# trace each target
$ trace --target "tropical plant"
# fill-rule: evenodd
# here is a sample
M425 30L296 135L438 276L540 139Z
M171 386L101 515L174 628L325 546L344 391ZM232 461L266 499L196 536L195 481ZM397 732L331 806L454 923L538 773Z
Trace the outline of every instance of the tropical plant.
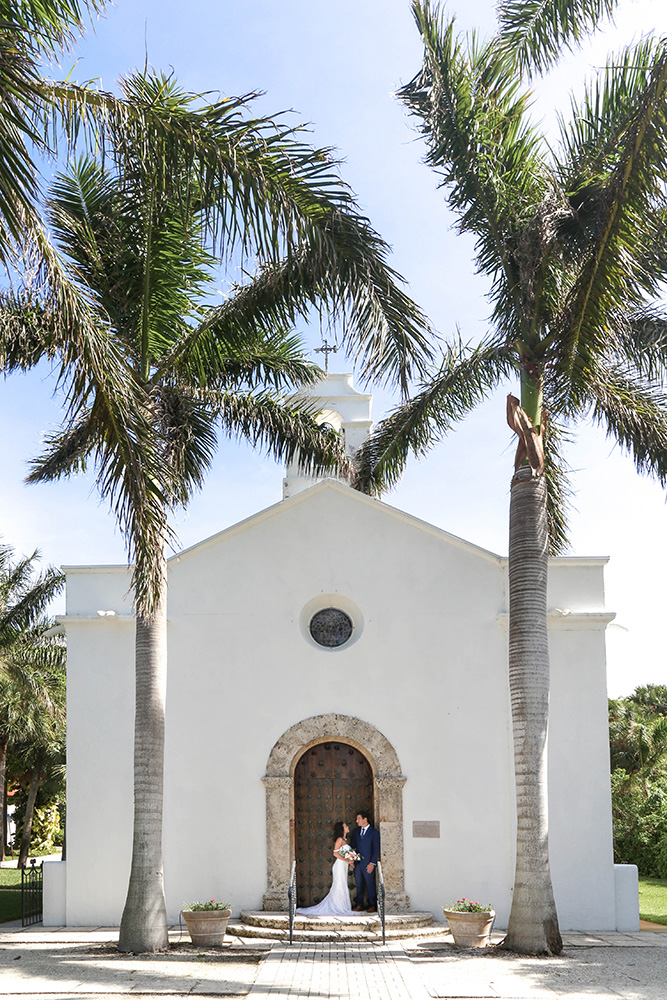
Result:
M103 119L105 162L83 157L57 179L48 203L49 222L87 308L87 320L111 354L110 369L126 369L134 400L130 426L115 416L125 404L96 376L80 380L64 430L53 436L30 476L33 481L57 478L94 463L101 494L109 497L129 542L137 617L136 632L135 825L132 870L119 941L122 951L154 951L168 946L161 859L161 834L166 622L166 547L171 537L168 516L173 505L184 504L202 482L216 446L216 428L267 447L279 459L297 457L305 469L348 468L339 437L320 428L309 411L280 402L283 390L315 380L320 370L305 360L292 326L315 305L344 320L343 344L357 353L364 374L406 385L415 364L419 367L428 353L425 318L400 288L386 261L387 247L360 214L329 153L304 146L297 131L246 115L246 99L207 104L158 74L129 77L123 84L123 112ZM29 287L6 299L1 317L7 344L42 343L68 341L60 313ZM235 264L258 265L243 285L229 285L222 305L207 306L216 266Z
M663 685L648 684L648 685L637 686L634 692L626 700L638 707L641 713L650 715L667 717L667 686Z
M558 39L575 39L609 5L591 2L499 3L501 30L489 41L457 35L455 19L418 0L412 5L424 48L422 69L398 94L418 123L427 148L426 161L438 173L461 232L474 234L477 268L491 278L491 333L478 345L450 343L439 371L423 382L411 400L382 421L358 457L358 486L371 492L393 485L411 451L421 455L497 387L511 379L520 382L520 398L508 396L507 421L519 439L511 487L509 553L509 665L517 797L517 847L514 890L505 947L520 952L559 953L562 948L548 859L546 766L549 678L546 600L548 557L566 546L567 471L561 447L577 421L591 419L633 456L637 470L654 474L664 484L667 471L667 396L650 374L651 348L636 352L636 319L650 306L664 276L667 161L667 46L648 37L625 51L572 104L571 118L561 120L561 145L558 151L530 120L531 95L522 78L526 64L539 67L553 59Z
M614 830L614 856L617 863L636 864L641 875L667 877L667 718L663 715L665 688L660 685L639 686L628 698L609 701L609 723L611 766L612 810Z
M231 910L231 902L223 902L213 899L205 901L196 901L183 906L183 910L198 912L204 911Z
M46 614L47 605L62 589L65 577L52 567L35 576L38 552L14 562L12 547L0 544L0 791L4 805L7 756L11 745L22 740L40 740L47 743L64 723L64 677L65 649L61 636L50 634L54 622ZM3 821L0 825L0 857L4 860L6 827L3 810Z
M490 903L485 905L477 901L473 901L463 897L463 898L451 903L447 907L443 907L443 911L475 913L489 913L493 911L493 907Z

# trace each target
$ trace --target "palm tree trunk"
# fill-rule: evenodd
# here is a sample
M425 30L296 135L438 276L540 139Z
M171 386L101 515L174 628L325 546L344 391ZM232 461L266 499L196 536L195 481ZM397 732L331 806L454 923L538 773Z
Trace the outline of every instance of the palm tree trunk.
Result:
M4 738L0 738L0 793L2 813L2 822L0 825L0 861L5 861L7 842L7 798L6 775L6 764L8 748L8 741Z
M167 652L166 617L167 593L166 554L164 545L160 554L161 596L151 614L136 613L136 687L134 765L134 824L132 862L127 897L120 926L119 951L135 953L165 951L168 947L167 920L163 881L162 836L164 748Z
M20 847L17 868L23 867L26 863L29 852L33 819L36 799L42 778L41 764L38 763L33 770L26 807Z
M504 949L526 954L560 954L562 947L549 867L547 800L547 746L549 695L549 656L546 613L547 607L548 535L546 509L547 488L544 474L535 475L529 466L524 465L514 475L511 488L509 556L509 676L513 729L517 814L517 835L514 891L507 934L503 944Z

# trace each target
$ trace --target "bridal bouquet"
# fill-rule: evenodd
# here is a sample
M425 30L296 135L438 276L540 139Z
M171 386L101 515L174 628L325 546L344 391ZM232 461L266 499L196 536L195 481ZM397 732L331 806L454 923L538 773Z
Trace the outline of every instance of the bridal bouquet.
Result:
M359 854L351 848L351 846L344 844L339 850L338 852L345 861L359 862L361 858Z

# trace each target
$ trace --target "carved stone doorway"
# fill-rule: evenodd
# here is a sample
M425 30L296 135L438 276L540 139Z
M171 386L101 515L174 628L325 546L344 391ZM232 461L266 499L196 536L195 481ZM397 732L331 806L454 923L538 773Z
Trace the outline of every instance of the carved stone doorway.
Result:
M341 741L327 741L313 746L301 755L294 770L294 836L297 876L298 906L311 906L321 901L331 888L333 857L333 823L341 820L347 822L350 830L354 829L354 819L359 809L367 810L368 817L373 823L373 773L367 758L355 747Z
M345 744L359 752L369 764L372 773L374 825L379 829L381 837L381 858L389 912L405 912L410 910L410 901L405 892L403 834L402 792L405 781L395 749L383 734L369 722L350 716L331 714L306 718L288 729L276 743L270 753L263 781L266 793L267 885L263 903L266 911L285 911L292 863L296 855L294 822L295 808L295 772L299 762L310 749L327 742Z

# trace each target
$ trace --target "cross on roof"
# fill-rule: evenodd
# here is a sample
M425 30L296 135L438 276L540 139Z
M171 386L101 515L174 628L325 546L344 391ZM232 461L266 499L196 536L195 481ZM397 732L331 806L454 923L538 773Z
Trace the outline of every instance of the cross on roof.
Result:
M334 345L330 345L326 339L324 339L321 347L315 349L314 353L323 353L325 356L325 373L328 373L328 359L329 353L336 353L338 350L338 346Z

